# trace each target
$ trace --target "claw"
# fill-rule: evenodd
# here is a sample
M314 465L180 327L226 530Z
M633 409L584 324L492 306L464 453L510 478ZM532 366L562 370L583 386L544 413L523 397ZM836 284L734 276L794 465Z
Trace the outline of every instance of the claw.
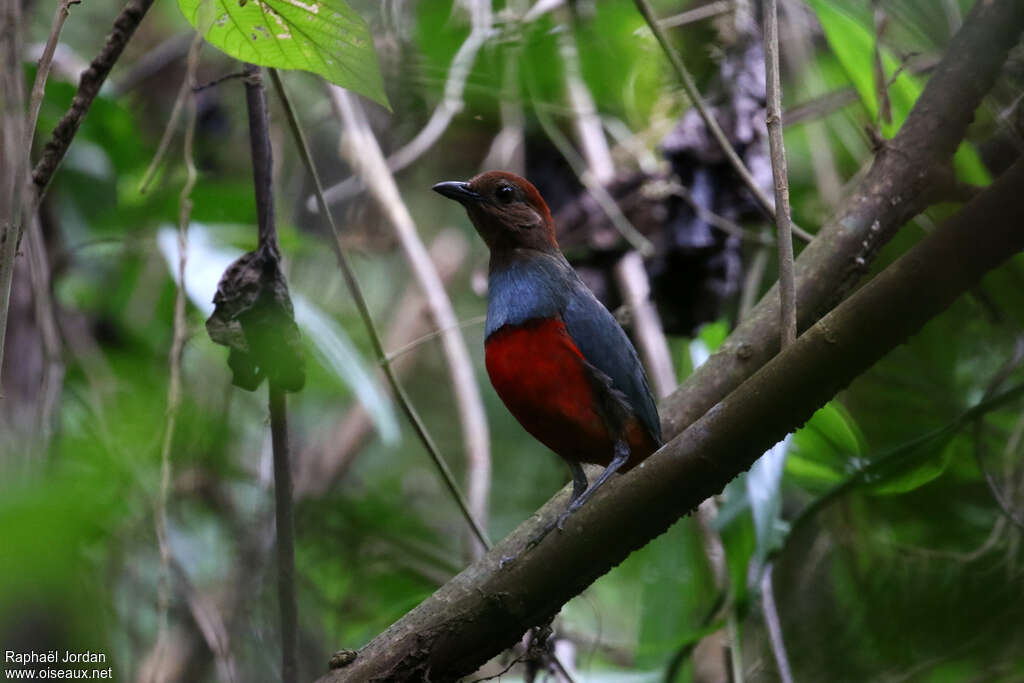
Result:
M525 549L525 551L531 550L539 544L553 529L557 528L561 531L560 520L557 522L549 524L536 535L527 542Z
M564 529L564 524L567 519L572 511L571 509L561 514L557 520L555 525L559 532L562 532Z

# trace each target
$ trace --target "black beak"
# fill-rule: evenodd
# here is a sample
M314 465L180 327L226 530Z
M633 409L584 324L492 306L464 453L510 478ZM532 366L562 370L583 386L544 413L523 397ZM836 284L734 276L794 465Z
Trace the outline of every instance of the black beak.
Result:
M471 189L468 183L457 181L446 181L434 185L432 189L442 195L459 202L464 205L477 202L481 200L482 196Z

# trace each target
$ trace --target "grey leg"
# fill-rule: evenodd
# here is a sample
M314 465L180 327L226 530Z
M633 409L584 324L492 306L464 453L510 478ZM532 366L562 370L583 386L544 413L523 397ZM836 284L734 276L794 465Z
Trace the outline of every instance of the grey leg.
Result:
M558 517L556 521L548 525L527 543L526 550L531 549L537 545L555 528L562 530L565 520L588 500L600 486L628 460L630 453L628 445L620 439L615 445L613 459L594 483L587 487L582 467L579 463L570 463L570 468L573 472L574 480L574 491L568 508ZM502 562L502 567L507 562L515 558L505 558ZM585 487L583 491L579 492L581 487ZM577 468L580 474L577 478Z
M556 525L560 531L566 519L574 512L584 505L589 499L607 480L613 474L627 462L630 452L628 445L624 441L620 440L615 443L614 457L595 482L579 495L577 497L574 485L574 495L566 511L559 518Z
M570 504L575 501L585 492L588 487L588 481L584 470L581 464L575 461L566 461L571 472L573 479L573 491L570 500Z

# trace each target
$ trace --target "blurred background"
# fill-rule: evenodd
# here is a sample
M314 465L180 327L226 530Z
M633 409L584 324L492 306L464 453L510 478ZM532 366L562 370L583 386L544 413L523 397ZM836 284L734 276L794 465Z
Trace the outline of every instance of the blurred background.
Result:
M196 92L195 185L187 250L187 333L182 366L182 401L169 451L172 478L166 503L167 555L162 561L156 532L178 259L176 228L184 171L182 126L172 128L168 155L146 193L139 187L171 118L193 32L174 1L156 2L92 107L41 208L35 270L21 257L14 281L0 404L0 650L102 650L120 681L261 681L280 667L274 555L273 475L265 393L233 388L224 350L204 330L219 276L232 259L255 247L255 214L243 84L230 79ZM357 99L451 303L476 378L459 398L433 309L411 269L393 209L354 175L353 159L370 153L346 140L338 96L310 73L283 74L308 136L349 256L398 375L492 539L501 539L569 480L565 466L517 425L491 389L482 365L487 253L459 206L429 191L433 184L503 167L535 182L555 213L560 244L583 277L639 343L658 395L665 395L708 355L777 278L773 231L695 113L650 30L630 0L383 0L350 3L370 25L391 109ZM766 625L760 577L773 567L774 602L795 681L1024 681L1024 402L1004 401L973 422L960 419L966 409L1024 382L1024 264L1018 256L841 393L698 515L685 518L567 604L554 623L556 652L577 681L780 681ZM278 227L286 272L307 356L306 387L288 400L294 477L300 680L322 675L334 650L360 647L458 572L478 552L455 503L388 390L331 248L332 232L311 199L312 187L272 90L270 98ZM967 0L783 0L780 5L785 133L794 221L813 234L856 185L880 140L896 131L972 4ZM657 0L653 8L734 146L770 196L771 176L764 125L764 61L758 1ZM1024 57L1018 48L978 115L955 161L959 180L983 186L1022 152ZM35 156L72 99L78 74L97 53L121 4L92 0L72 8L43 102ZM902 229L872 267L883 268L958 208L937 203ZM51 3L25 0L27 80L49 32ZM205 45L196 77L203 84L239 71L239 63ZM160 582L167 586L166 651L157 653ZM521 653L498 657L470 680L499 673ZM484 429L465 409L480 396ZM515 665L500 680L523 680L525 668Z

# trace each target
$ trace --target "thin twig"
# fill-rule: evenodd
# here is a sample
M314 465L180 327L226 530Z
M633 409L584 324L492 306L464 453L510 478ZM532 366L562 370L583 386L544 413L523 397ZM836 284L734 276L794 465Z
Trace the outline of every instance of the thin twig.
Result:
M307 170L314 182L315 196L320 210L328 220L335 238L334 243L337 258L345 281L369 336L374 353L384 372L393 393L441 475L466 520L480 543L489 549L491 544L484 530L474 517L451 472L422 421L386 359L386 354L360 286L342 248L342 237L324 196L320 179L310 153L303 131L279 76L276 70L271 69L270 74L281 101L298 148Z
M660 20L660 25L664 28L676 28L696 22L711 18L727 13L732 10L733 4L732 0L718 0Z
M272 380L269 384L269 404L274 472L274 479L278 573L278 588L282 653L282 679L284 683L297 683L297 614L295 585L294 537L291 472L288 449L286 398L283 390ZM273 167L267 101L260 67L247 63L244 68L246 74L245 85L253 163L254 179L258 224L259 249L265 255L281 258L274 218L274 200L272 184Z
M792 106L784 112L784 128L825 117L838 110L859 101L859 94L853 86L831 91ZM922 55L915 58L905 60L888 83L890 87L903 70L915 75L931 73L939 63L939 56L933 55Z
M184 160L187 176L179 197L178 234L178 274L173 316L173 336L168 358L169 370L165 427L160 452L160 487L156 504L155 523L160 559L160 570L157 594L157 614L158 626L156 646L157 653L165 653L169 640L168 619L170 592L171 551L168 536L167 510L171 478L171 452L181 400L182 372L182 357L187 334L186 315L185 273L187 261L187 233L192 207L191 195L198 177L193 155L193 150L197 113L195 98L191 96L188 100L184 150ZM183 93L194 79L197 71L202 38L197 31L189 50L186 73L182 86Z
M795 295L794 263L787 163L782 130L781 83L780 71L777 0L766 0L763 7L764 17L764 39L766 74L766 120L774 183L779 271L780 316L779 323L781 334L780 353L795 342L797 334L797 313ZM792 683L792 675L773 592L772 578L773 562L769 560L764 563L761 585L761 605L779 675L783 683Z
M25 162L28 152L22 149L25 140L24 77L22 66L22 29L21 2L6 2L0 5L0 92L4 93L0 99L0 368L3 368L3 351L7 328L11 288L18 246L21 238L21 220L26 181ZM27 212L23 215L33 216L36 212Z
M389 352L381 362L384 363L392 363L401 356L415 349L421 345L443 334L449 330L446 329L436 329L408 342L393 351ZM458 322L456 326L460 329L482 324L486 321L486 315L479 315Z
M431 148L441 137L453 119L464 108L463 95L468 77L472 70L477 54L492 33L493 14L490 0L468 0L471 22L471 31L456 53L449 68L442 100L435 109L426 125L419 131L415 137L390 155L386 161L387 169L393 173L406 167ZM329 203L344 200L366 189L362 179L357 174L333 185L325 190L325 197ZM310 212L319 210L317 198L312 197L306 202Z
M750 230L710 210L695 199L689 189L677 182L669 182L667 186L668 191L679 197L691 207L700 219L730 235L749 242L763 246L770 246L775 244L775 240L768 235Z
M520 73L519 66L522 49L522 44L518 42L505 47L503 54L503 69L501 91L499 98L501 129L495 137L481 165L483 171L495 168L505 169L521 175L525 175L525 119L520 88Z
M773 564L769 562L765 565L761 580L761 596L765 621L767 626L772 650L778 669L779 678L782 683L793 683L793 678L783 638L782 630L775 601L772 582ZM768 0L770 4L775 0Z
M650 284L643 260L637 251L629 251L619 260L614 269L615 280L622 295L623 300L631 312L632 329L646 367L652 382L656 400L668 395L677 387L677 380L668 344L656 309L650 298Z
M542 107L533 106L538 121L547 136L563 156L588 191L626 241L643 255L649 255L654 253L653 245L643 234L638 231L624 215L612 196L588 171L584 161L546 113ZM531 98L534 102L537 98Z
M1007 519L1004 515L998 515L985 540L977 547L969 551L950 551L938 549L916 547L890 542L888 545L927 559L934 558L946 559L963 563L970 563L979 559L995 548L1006 529Z
M826 86L821 71L812 55L810 18L802 6L784 2L782 6L792 38L787 41L787 50L780 56L787 62L792 78L799 76L808 91L821 92ZM830 212L837 207L842 197L842 183L832 150L832 144L823 121L809 120L805 128L814 172L814 177L819 195ZM789 111L782 114L784 128L792 124Z
M400 193L358 99L341 88L330 86L330 93L344 130L340 151L364 182L394 228L411 271L425 294L431 315L438 328L446 330L442 335L442 348L446 359L463 437L467 469L467 497L473 517L485 527L487 523L491 468L489 431L483 404L472 361L451 302L430 259L413 219ZM474 557L482 555L485 548L475 543L472 547Z
M168 149L179 119L184 102L189 95L187 82L183 81L176 98L169 118L155 153L140 182L138 189L139 194L146 193L153 178Z
M140 194L144 194L148 189L151 182L168 149L182 111L187 98L191 103L194 97L190 97L190 91L196 91L192 79L184 78L177 95L169 118L156 151L140 182L138 190ZM197 31L193 40L193 46L196 40L202 41L202 34ZM190 47L190 55L193 48Z
M62 346L53 297L50 266L38 214L29 217L27 255L35 316L43 352L43 364L36 417L38 447L42 450L47 446L53 433L55 412L65 376L65 365L62 355Z
M70 4L80 4L81 0L59 0L51 26L51 30L39 61L31 93L26 130L25 152L26 156L26 166L30 163L28 159L31 149L40 110L45 92L45 87L52 63L54 53L56 49L63 26L70 12Z
M764 38L766 69L767 126L774 184L779 265L779 289L781 300L780 313L781 349L785 348L795 341L797 333L797 316L795 294L794 259L792 241L792 228L786 155L782 131L777 0L766 0L764 8Z
M891 102L888 93L889 84L886 80L881 44L881 40L886 28L887 22L886 15L878 0L872 0L874 39L872 59L879 120L882 124L889 125L893 122ZM893 79L898 76L899 71Z
M192 41L194 30L190 27L162 40L154 46L148 48L144 54L139 55L120 73L110 89L110 96L117 98L127 94L158 74L170 64L186 58ZM76 76L85 68L84 66L75 72Z
M572 27L569 12L564 8L559 8L554 15L563 29L557 33L556 40L569 103L573 116L573 122L587 168L596 183L606 187L615 177L614 165L593 97L582 76L579 53Z
M308 447L296 461L300 467L296 474L296 498L300 499L306 496L322 494L344 478L373 429L373 422L367 409L359 402L354 402L344 415L330 429L327 437ZM432 327L425 299L417 285L410 281L395 308L384 337L384 347L398 349L389 353L385 362L390 363L396 376L402 378L414 367L415 355L405 355L440 334L438 330L425 334ZM429 253L443 283L447 284L463 264L470 246L462 232L453 228L448 228L441 231L430 246ZM480 316L459 324L483 323L485 316Z
M197 84L192 87L192 92L197 93L216 86L226 81L245 77L245 72L234 72L222 76L202 84Z

